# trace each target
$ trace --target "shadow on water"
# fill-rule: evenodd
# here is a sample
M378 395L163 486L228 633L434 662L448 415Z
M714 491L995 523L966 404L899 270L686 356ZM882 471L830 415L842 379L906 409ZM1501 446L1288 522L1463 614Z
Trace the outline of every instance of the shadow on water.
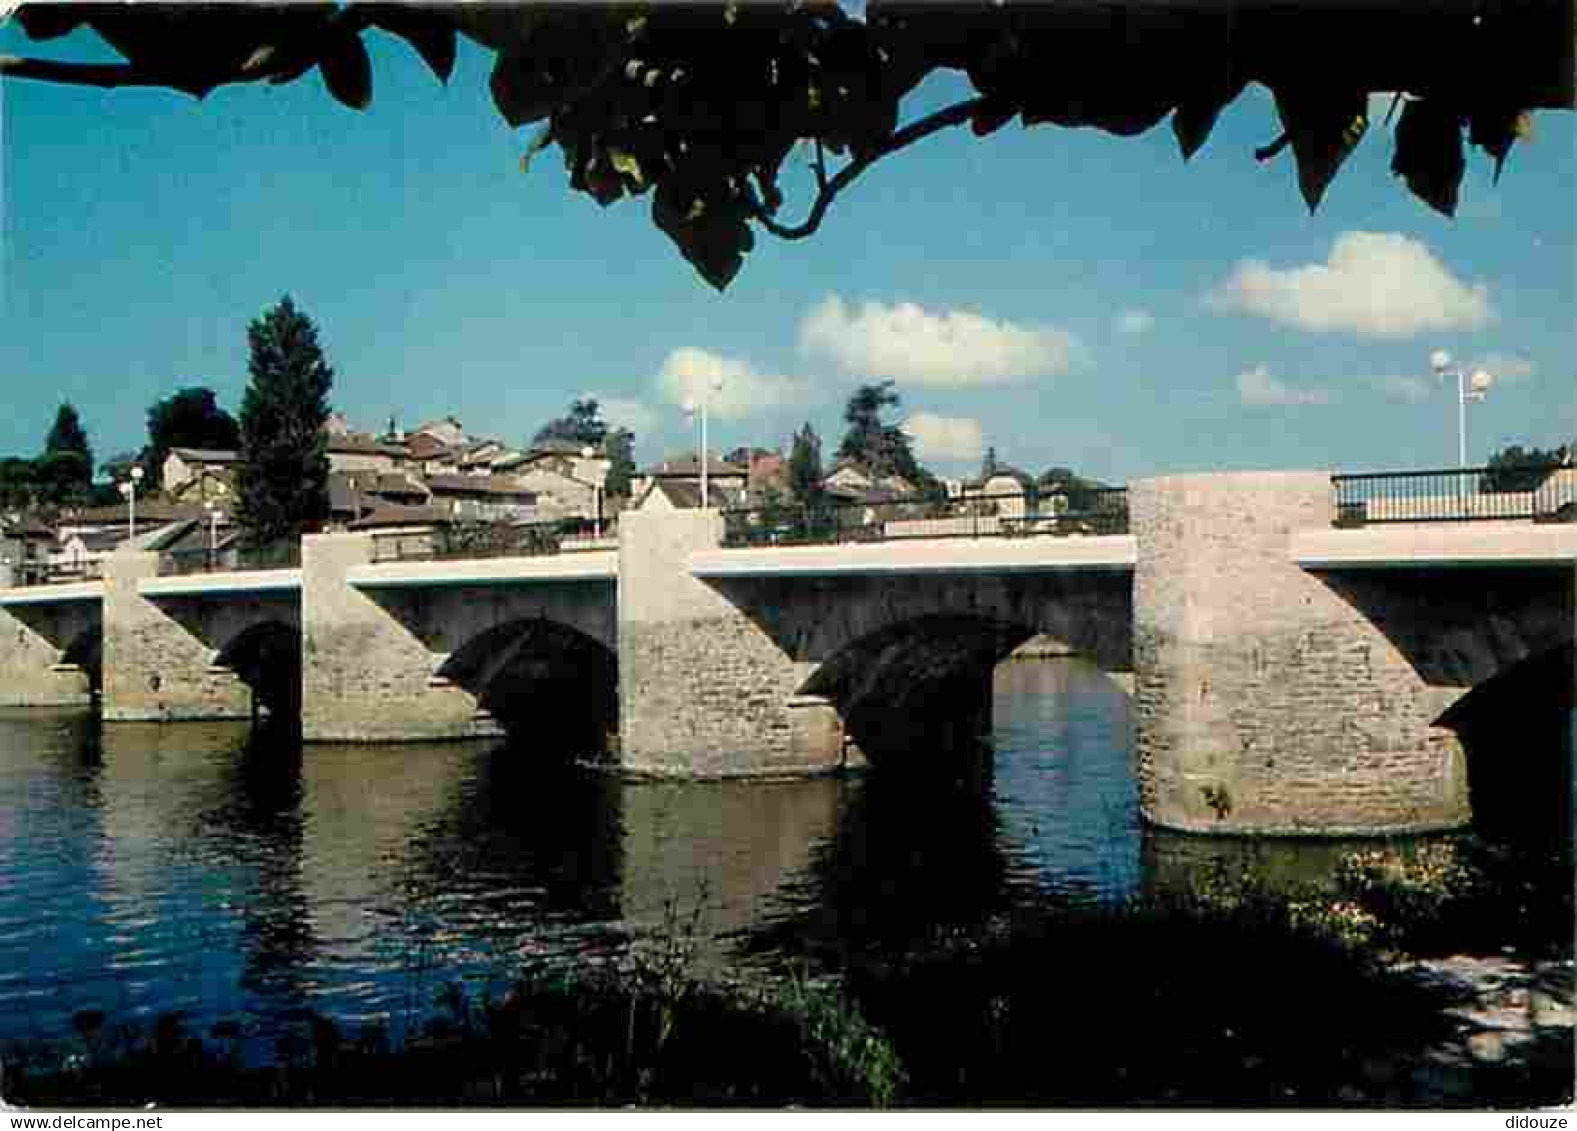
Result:
M624 863L621 790L616 779L571 763L555 748L545 751L539 741L516 737L478 752L467 774L452 781L445 802L412 833L409 877L410 891L441 903L443 894L454 890L457 877L466 876L474 917L497 918L520 913L520 897L528 898L533 913L544 921L610 921L620 916L620 878Z
M742 945L747 954L803 954L837 965L850 953L889 953L924 947L955 932L976 929L1013 904L1009 862L1003 851L1001 821L992 803L990 765L986 763L952 772L875 772L842 785L834 829L811 853L806 870L784 894L786 913L749 931Z
M1138 882L1138 812L1129 756L1130 712L1122 689L1084 660L999 664L995 674L994 738L970 752L953 747L947 755L894 758L841 785L835 827L811 852L807 869L779 895L778 912L745 933L741 949L754 956L805 954L838 966L858 956L919 951L983 929L1019 907L1042 900L1084 905L1121 902Z

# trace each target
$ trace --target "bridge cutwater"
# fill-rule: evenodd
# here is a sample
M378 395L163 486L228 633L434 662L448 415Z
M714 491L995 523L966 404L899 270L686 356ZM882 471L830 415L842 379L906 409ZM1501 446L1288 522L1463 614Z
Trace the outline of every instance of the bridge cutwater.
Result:
M1469 819L1465 750L1449 721L1478 688L1571 649L1577 625L1577 493L1545 511L1486 511L1476 489L1441 507L1428 492L1399 502L1384 478L1279 472L1190 474L1138 480L1127 489L1120 533L1041 533L1113 527L1024 521L1017 535L950 528L825 545L782 545L756 520L713 510L626 513L610 547L548 556L388 561L376 534L324 534L304 538L299 568L162 576L156 553L110 554L101 580L0 589L0 705L61 704L99 698L105 720L185 720L298 710L306 740L373 742L492 734L509 725L599 751L617 731L614 758L627 772L688 777L777 776L818 773L945 749L989 729L992 666L1029 638L1042 634L1099 665L1133 695L1142 810L1153 823L1192 831L1343 835L1459 827Z

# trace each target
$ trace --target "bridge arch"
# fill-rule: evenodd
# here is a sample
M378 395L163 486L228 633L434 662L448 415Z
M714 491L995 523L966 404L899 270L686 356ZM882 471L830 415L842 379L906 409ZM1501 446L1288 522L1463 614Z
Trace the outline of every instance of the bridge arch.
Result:
M1373 625L1433 695L1433 714L1443 717L1456 702L1491 680L1553 650L1572 646L1577 619L1570 567L1523 568L1517 571L1515 584L1509 584L1492 568L1459 567L1451 569L1396 569L1322 573L1322 583Z
M59 663L63 667L75 667L83 673L90 696L97 698L101 695L103 684L103 633L101 624L95 623L78 632L67 644L62 651Z
M215 655L211 666L231 672L250 690L255 705L259 705L274 719L299 721L302 683L302 650L301 631L295 623L270 619L251 624L233 636Z
M616 654L605 642L576 627L544 616L512 619L477 632L443 660L434 675L434 681L462 689L517 742L561 756L578 759L602 756L618 726L618 668Z
M1503 667L1456 700L1433 724L1454 731L1464 748L1469 796L1475 828L1492 838L1527 844L1552 845L1570 850L1573 825L1574 746L1577 742L1577 644L1567 642Z
M997 664L1031 637L1048 636L1069 653L1085 657L1130 691L1133 647L1131 576L1124 571L1049 571L731 580L717 583L723 594L771 637L793 663L793 677L785 688L791 735L813 762L825 762L831 745L834 763L867 760L875 764L904 752L931 751L945 763L961 752L980 749L979 740L991 731L992 675Z
M1035 634L1032 627L979 615L938 613L918 617L868 633L824 661L797 691L798 696L824 699L833 706L848 738L862 755L874 762L924 753L943 758L973 746L991 731L992 672L998 662Z

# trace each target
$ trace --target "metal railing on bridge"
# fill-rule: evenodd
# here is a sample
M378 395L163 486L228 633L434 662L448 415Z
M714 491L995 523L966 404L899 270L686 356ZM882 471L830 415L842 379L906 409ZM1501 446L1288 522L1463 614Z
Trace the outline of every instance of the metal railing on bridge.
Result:
M1332 475L1333 524L1339 528L1388 523L1487 521L1577 522L1577 466L1552 466L1527 468L1483 467L1476 468Z
M301 562L300 541L291 541L257 548L233 546L214 548L191 548L161 553L159 561L159 574L164 577L206 573L300 568Z
M17 563L1 563L10 570L0 569L0 585L8 585L12 587L29 587L47 585L59 585L101 580L102 576L101 562L94 560L71 562L55 562L31 560Z
M909 539L1095 535L1128 533L1128 504L1126 488L1099 488L1037 500L1032 496L1014 493L934 499L854 503L780 504L725 510L724 546L736 547L855 543Z
M582 550L617 549L617 542L603 535L590 520L566 520L561 522L518 525L506 523L470 523L447 526L394 528L373 531L373 562L433 561L545 556Z

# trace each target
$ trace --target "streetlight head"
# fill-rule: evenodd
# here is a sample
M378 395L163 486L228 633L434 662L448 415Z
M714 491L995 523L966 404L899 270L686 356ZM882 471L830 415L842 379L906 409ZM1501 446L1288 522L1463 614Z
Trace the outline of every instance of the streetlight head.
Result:
M117 485L118 490L122 497L129 498L132 490L131 485L125 481Z
M583 458L588 460L594 457L595 453L595 449L592 445L588 444L583 446L580 453Z
M692 398L685 398L681 403L681 410L687 414L694 414L697 410L697 406L696 401Z
M1446 350L1434 350L1430 356L1430 364L1436 374L1444 374L1449 368L1451 364L1451 356Z
M139 466L133 466L130 471L131 478L135 481L140 482L144 477L144 470Z
M1493 384L1494 378L1489 372L1481 369L1474 372L1469 379L1469 387L1472 394L1482 397Z

